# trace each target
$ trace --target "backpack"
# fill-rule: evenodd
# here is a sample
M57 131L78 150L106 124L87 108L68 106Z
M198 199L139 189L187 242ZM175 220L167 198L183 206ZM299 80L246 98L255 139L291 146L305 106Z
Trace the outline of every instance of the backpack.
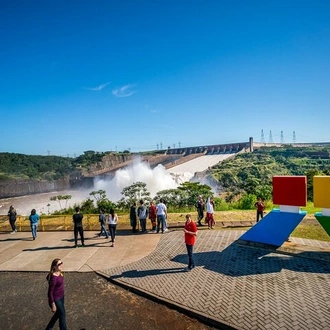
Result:
M147 211L146 207L141 207L139 211L139 218L142 219L146 219L146 211Z

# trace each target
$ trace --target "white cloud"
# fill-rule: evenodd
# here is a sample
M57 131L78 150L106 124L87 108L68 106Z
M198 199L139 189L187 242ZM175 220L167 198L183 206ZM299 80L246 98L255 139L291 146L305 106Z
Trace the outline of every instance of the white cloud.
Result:
M91 88L87 88L88 90L95 91L99 91L103 89L108 85L111 83L109 82L107 82L107 83L99 85L99 86Z
M133 90L131 90L134 86L135 85L128 84L119 88L112 90L112 94L117 97L128 97L137 92Z

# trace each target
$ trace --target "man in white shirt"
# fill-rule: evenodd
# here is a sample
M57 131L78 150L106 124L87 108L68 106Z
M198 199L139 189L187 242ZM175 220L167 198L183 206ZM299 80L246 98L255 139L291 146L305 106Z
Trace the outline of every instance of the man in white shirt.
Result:
M159 233L161 226L162 233L164 233L165 227L166 226L165 222L165 218L167 218L167 209L163 199L161 197L160 202L161 203L158 203L156 207L157 213L157 233Z

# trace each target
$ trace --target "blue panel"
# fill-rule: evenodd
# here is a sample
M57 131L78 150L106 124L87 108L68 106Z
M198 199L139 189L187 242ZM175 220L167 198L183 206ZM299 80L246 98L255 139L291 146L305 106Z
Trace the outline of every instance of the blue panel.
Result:
M303 211L299 213L280 212L279 210L274 210L269 213L261 220L257 223L249 230L240 237L242 240L273 245L278 247L282 245L305 216L307 212Z

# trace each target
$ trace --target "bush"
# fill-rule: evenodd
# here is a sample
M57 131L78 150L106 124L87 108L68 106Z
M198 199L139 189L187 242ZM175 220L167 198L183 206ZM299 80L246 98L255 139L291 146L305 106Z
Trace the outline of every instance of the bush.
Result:
M238 204L238 207L239 209L248 210L256 208L254 206L255 202L256 204L257 198L255 195L251 194L245 194L240 200Z

